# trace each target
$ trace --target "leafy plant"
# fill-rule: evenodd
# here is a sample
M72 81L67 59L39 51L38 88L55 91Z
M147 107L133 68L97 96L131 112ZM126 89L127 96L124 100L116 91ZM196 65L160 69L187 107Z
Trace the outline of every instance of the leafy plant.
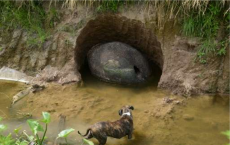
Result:
M2 132L8 128L4 125L2 124L0 124L0 144L6 145L4 144L9 145L13 145L14 141L14 138L13 140L11 134L7 135L8 136L3 136L1 133ZM2 120L1 116L0 118L0 122Z
M94 143L93 142L86 139L82 139L83 141L81 145L85 145L83 144L85 143L89 145L94 145Z
M46 123L45 124L45 131L42 138L41 142L43 142L45 138L46 132L47 134L48 124L50 123L51 119L50 114L47 112L42 112L43 118L42 122Z
M10 134L6 136L0 135L0 144L3 145L16 145L14 144L15 140L12 138L11 134Z
M222 132L223 136L224 134L230 141L230 130L229 130ZM230 145L230 143L229 143L225 145Z
M220 46L221 46L217 53L217 55L222 56L220 55L225 55L226 53L226 45L225 47L226 43L227 40L223 40L225 41L220 42Z
M59 138L64 138L66 142L66 144L68 144L67 137L68 137L70 133L74 132L74 129L70 128L71 129L67 129L62 131L58 134L57 140ZM94 145L94 143L93 142L83 138L82 140L82 144L80 145L84 145L86 143L88 145Z
M74 131L74 129L70 128L71 129L67 129L62 131L58 134L57 140L59 138L64 138L67 144L68 144L67 140L67 136L68 137L70 133Z
M216 43L215 45L214 40L210 39L206 40L205 40L201 46L200 45L197 55L198 60L199 58L200 63L207 63L207 54L211 54L216 52Z
M7 127L5 125L1 124L0 125L0 133L3 131L7 129ZM0 121L2 121L2 117L0 117Z
M35 137L36 135L36 142L40 145L42 145L44 141L46 133L47 133L48 125L49 124L51 119L50 118L50 114L47 112L42 112L43 118L41 121L41 122L45 123L45 131L38 121L30 119L31 120L27 120L27 122L34 135ZM42 138L39 137L38 132L43 132Z
M43 119L39 121L37 120L33 120L31 119L27 120L27 122L33 134L34 135L28 135L24 130L21 134L20 131L20 127L15 129L14 132L16 135L16 139L12 138L11 134L9 134L6 136L0 134L0 145L27 145L31 143L37 145L43 145L44 143L45 138L47 130L48 130L48 124L50 123L51 119L50 114L47 112L42 112ZM62 131L59 133L57 139L60 138L64 138L66 142L66 144L68 144L67 139L67 137L75 130L71 128ZM82 139L82 143L81 145L87 144L88 145L94 145L93 142L90 141L86 139ZM4 125L0 125L0 133L6 129L6 126ZM45 123L45 131L42 126L39 122L41 122ZM43 132L42 137L39 137L38 133L40 132ZM0 118L0 122L2 120L1 116Z
M4 131L4 129L5 131L7 127L5 125L1 124L0 125L0 132Z

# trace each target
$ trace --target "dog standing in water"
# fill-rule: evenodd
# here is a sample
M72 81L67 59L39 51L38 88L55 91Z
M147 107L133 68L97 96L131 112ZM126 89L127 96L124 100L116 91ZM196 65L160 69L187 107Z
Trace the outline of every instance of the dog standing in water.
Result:
M134 110L134 107L129 105L126 105L119 110L119 114L121 117L120 119L114 122L99 122L93 125L89 128L87 130L85 135L83 135L78 131L79 134L87 139L93 138L93 137L97 139L99 141L99 145L105 145L108 137L118 138L119 139L127 135L129 140L130 139L132 138L133 128L133 122L132 111L130 110Z

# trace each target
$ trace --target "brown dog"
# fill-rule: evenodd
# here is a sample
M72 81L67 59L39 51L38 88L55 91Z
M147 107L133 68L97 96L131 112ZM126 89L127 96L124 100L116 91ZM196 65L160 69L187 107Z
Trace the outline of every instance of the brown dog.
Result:
M132 138L133 126L133 119L131 110L135 110L133 106L126 105L119 110L119 114L121 117L120 119L114 122L99 122L93 125L89 128L88 127L87 131L85 135L83 135L78 131L79 134L87 139L93 138L93 137L97 139L99 141L99 145L105 145L108 137L118 138L119 139L127 135L128 135L128 139L130 139Z

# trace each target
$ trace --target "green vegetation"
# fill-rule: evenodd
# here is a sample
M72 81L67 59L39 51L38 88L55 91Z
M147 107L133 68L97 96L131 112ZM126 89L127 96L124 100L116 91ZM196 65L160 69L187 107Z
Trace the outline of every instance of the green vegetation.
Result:
M54 22L58 20L58 18L56 10L52 8L47 12L42 8L42 2L38 1L24 1L20 2L12 1L0 1L0 29L8 31L18 28L21 28L25 30L29 34L28 39L28 45L36 45L40 47L41 47L44 42L49 36L49 28L55 27L54 26Z
M34 120L27 120L27 122L30 128L33 133L34 136L30 136L29 138L31 143L32 142L36 142L38 145L42 145L44 141L48 126L48 125L50 122L50 114L46 112L44 112L42 113L43 117L43 120L41 120L44 124L45 122L45 132L42 126L38 121ZM39 137L38 132L43 132L43 134L42 138ZM34 141L33 140L36 136L36 140Z
M205 37L216 36L219 28L219 23L222 16L221 12L223 5L219 3L221 2L211 2L210 4L204 12L200 13L198 11L190 10L190 14L187 16L185 16L183 23L183 30L186 35L189 35L201 37Z
M67 138L70 133L74 131L74 129L70 128L71 129L67 129L62 131L58 134L57 140L59 138L64 138L66 142L67 145L68 143Z
M226 48L229 43L228 39L230 26L229 24L230 18L228 2L224 0L218 1L210 1L212 0L202 1L195 0L193 1L181 1L177 0L169 1L159 1L139 0L135 1L127 0L123 1L119 0L99 0L95 1L91 0L78 1L74 0L68 0L62 1L52 0L48 3L49 7L46 11L43 5L46 2L33 0L27 1L20 1L20 2L5 0L7 1L0 1L0 29L5 30L12 30L16 28L23 28L29 34L27 44L30 46L34 46L41 47L44 42L49 38L55 25L59 20L60 15L57 10L57 3L63 7L74 10L78 4L84 5L90 8L94 8L97 13L118 13L120 7L126 7L130 5L142 5L144 9L148 11L152 9L159 11L159 17L157 13L157 21L158 25L163 25L168 20L174 20L176 24L181 24L182 34L187 36L198 37L202 38L202 44L199 48L196 60L202 63L207 63L209 56L222 56L226 54ZM67 26L63 26L62 29L70 29L70 31L75 34L75 30ZM218 36L220 31L224 31L222 35Z
M83 140L81 141L83 141L81 145L84 145L86 143L88 145L94 145L94 143L88 140L83 138Z
M195 9L190 10L188 15L184 15L184 18L182 22L183 28L183 33L188 36L192 36L199 37L203 38L202 44L199 49L197 55L198 60L202 63L207 63L207 59L208 55L216 55L221 56L226 54L226 43L228 43L228 39L226 36L228 35L229 25L230 16L229 13L226 13L227 9L226 5L219 1L212 1L207 5L206 9L201 12L197 11L199 10L193 10ZM222 36L218 36L219 31L224 31L222 35L221 33ZM219 39L221 39L219 42L215 40ZM222 26L222 30L220 30L221 28ZM227 30L224 29L227 28Z
M125 2L119 1L111 0L113 1L102 1L97 8L97 12L101 13L106 12L112 12L113 13L118 12L119 5L120 6Z
M230 141L230 130L229 130L222 132L223 136L224 134ZM230 145L230 143L229 143L225 145Z
M7 128L8 127L0 123L0 144L3 145L27 145L31 143L35 144L36 145L43 145L47 137L46 136L47 131L48 127L49 122L50 124L51 119L50 114L46 112L42 112L43 118L41 121L29 119L31 120L27 120L27 122L33 134L34 135L29 135L25 132L27 131L20 132L20 128L15 129L14 132L16 136L16 138L13 138L11 134L11 133L7 135L6 136L2 134ZM72 129L67 129L60 132L56 140L59 138L64 138L66 142L66 145L68 145L67 138L69 135L71 133L75 130L71 128ZM81 145L87 144L88 145L94 145L93 142L90 141L85 139L82 139L82 141ZM40 122L44 123L45 125L45 131L44 129ZM43 133L41 137L39 137L39 132ZM0 118L0 122L2 120L1 116Z

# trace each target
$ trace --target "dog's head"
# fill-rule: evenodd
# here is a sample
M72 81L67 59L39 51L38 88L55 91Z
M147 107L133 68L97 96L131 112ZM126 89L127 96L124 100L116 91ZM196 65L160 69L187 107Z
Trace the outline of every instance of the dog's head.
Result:
M129 105L125 105L127 106L123 106L118 112L120 116L122 116L127 115L132 117L132 110L134 110L134 107Z

